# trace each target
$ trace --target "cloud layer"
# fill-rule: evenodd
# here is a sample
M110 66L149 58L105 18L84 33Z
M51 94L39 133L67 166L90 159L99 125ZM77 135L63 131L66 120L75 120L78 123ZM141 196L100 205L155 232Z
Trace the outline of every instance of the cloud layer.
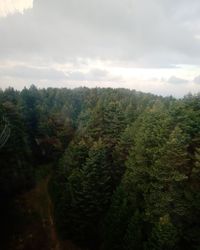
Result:
M196 0L191 1L181 0L174 1L170 0L126 0L122 1L118 0L87 0L83 1L79 0L35 0L32 11L26 13L22 16L14 15L0 22L0 31L3 36L0 43L1 47L2 56L14 56L19 59L25 59L23 57L49 59L60 62L68 60L76 60L79 58L100 58L104 60L110 60L131 61L135 66L144 67L169 67L178 64L188 63L199 64L200 42L197 38L200 33L199 25L193 25L199 22L200 3ZM28 1L24 1L18 1L23 3Z
M5 0L0 2L0 15L5 17L0 19L0 65L5 69L0 71L0 86L5 81L5 77L40 80L45 79L50 81L55 80L71 79L97 81L115 80L124 79L124 82L140 80L151 70L152 74L148 77L168 78L168 83L186 85L193 78L199 74L198 69L200 62L200 0L167 0L83 0L34 0ZM137 67L144 69L139 78L134 76ZM180 64L184 66L185 74L177 74ZM160 76L161 69L166 69L164 73ZM125 71L132 71L130 74L125 75ZM23 15L16 14L23 11ZM192 70L188 65L196 68ZM23 70L22 65L27 65ZM198 83L197 79L194 83Z

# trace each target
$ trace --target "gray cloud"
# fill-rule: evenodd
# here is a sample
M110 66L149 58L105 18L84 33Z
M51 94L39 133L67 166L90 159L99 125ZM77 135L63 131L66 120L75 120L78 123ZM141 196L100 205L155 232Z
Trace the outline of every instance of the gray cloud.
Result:
M121 80L121 78L112 76L108 71L96 68L90 70L86 72L76 71L77 70L66 72L56 70L52 68L40 68L25 66L14 66L12 67L4 67L0 68L0 78L5 77L22 79L29 80L42 80L61 81L65 81L69 80L76 81L106 81Z
M196 77L195 77L193 81L194 83L199 84L200 84L200 75Z
M0 59L8 58L22 60L40 60L64 62L72 60L75 61L79 58L100 58L103 60L118 60L131 61L137 66L154 66L164 65L169 68L172 65L187 63L200 64L200 41L194 38L195 34L200 34L199 25L194 25L200 23L199 15L200 7L199 1L195 0L191 1L183 0L172 1L156 0L126 0L122 1L118 0L87 0L83 1L79 0L34 0L33 10L29 10L23 15L16 14L0 20L0 31L1 35L0 46Z
M168 80L167 82L173 84L185 84L189 82L188 80L176 77L177 76L171 76Z
M152 68L175 69L184 65L200 65L200 0L122 0L34 0L32 9L25 10L23 15L18 13L0 19L0 84L4 84L5 80L15 82L15 78L24 83L29 80L44 80L46 84L58 81L118 81L121 77L113 77L107 66L114 67L124 68L133 69L137 67L148 69ZM179 84L186 85L185 91L190 91L187 80L176 77L176 71L162 76L166 79L172 75L167 81L173 84L172 90ZM131 82L131 77L127 76L127 81ZM157 79L163 77L158 74ZM198 83L200 79L193 80ZM138 86L136 82L132 87ZM146 85L141 84L141 88ZM157 88L155 84L155 93ZM122 77L124 78L122 69Z
M120 76L114 77L116 76L112 76L108 71L95 68L87 72L82 73L84 72L77 71L71 72L67 74L67 78L68 80L85 81L120 81L122 80Z
M88 72L84 73L79 71L75 71L70 73L68 73L67 78L69 80L80 80L78 81L84 80L82 81L86 80L89 81L108 80L108 78L110 78L109 74L106 70L94 69Z
M25 66L13 66L15 67L0 68L0 76L3 77L10 77L15 78L30 79L35 80L44 79L59 80L66 79L66 78L65 74L61 71L56 70L51 68L37 68Z

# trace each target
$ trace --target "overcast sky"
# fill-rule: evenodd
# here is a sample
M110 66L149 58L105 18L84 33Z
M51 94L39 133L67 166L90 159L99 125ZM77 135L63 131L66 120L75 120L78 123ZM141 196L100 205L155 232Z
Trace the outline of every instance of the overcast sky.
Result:
M196 93L200 90L200 0L194 0L0 0L0 87L4 89L5 87L12 86L18 89L34 84L40 87L66 87L71 88L80 86L97 87L122 87L165 95L183 96L189 92Z

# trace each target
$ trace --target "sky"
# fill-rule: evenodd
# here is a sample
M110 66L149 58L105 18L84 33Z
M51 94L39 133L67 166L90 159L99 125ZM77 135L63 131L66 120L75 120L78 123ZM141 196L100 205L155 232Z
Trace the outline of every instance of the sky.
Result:
M0 88L4 89L10 86L19 89L34 84L40 88L47 87L62 87L73 88L81 86L94 87L100 87L127 88L166 96L170 95L181 97L189 93L200 93L200 0L194 0L59 0L0 0Z

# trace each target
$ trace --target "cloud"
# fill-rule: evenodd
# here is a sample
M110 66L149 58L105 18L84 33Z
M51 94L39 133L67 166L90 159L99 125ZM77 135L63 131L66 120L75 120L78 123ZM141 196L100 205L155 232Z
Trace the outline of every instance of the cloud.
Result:
M166 67L182 63L191 63L196 64L200 63L200 42L193 37L200 32L198 28L200 4L198 1L177 1L139 0L126 0L122 1L118 0L87 0L83 1L79 0L35 0L32 11L26 13L22 16L13 15L0 22L0 31L2 35L0 43L0 52L1 58L17 58L18 60L33 59L49 61L65 62L71 60L75 61L79 58L84 58L121 61L130 61L137 67L149 67L163 65Z
M48 79L53 80L59 80L66 79L66 78L65 74L61 71L49 68L38 68L23 66L13 66L15 67L1 68L0 69L0 76L3 77L8 77L25 79L38 80Z
M6 17L7 15L17 13L17 12L23 14L25 9L26 10L29 9L33 7L33 0L1 0L0 3L0 17Z
M113 76L109 71L96 68L94 68L86 72L75 71L67 73L67 78L68 80L79 81L114 81L120 81L123 79L119 76Z
M155 77L161 80L160 71L165 69L174 70L173 72L162 76L173 84L187 83L187 75L177 73L179 65L200 65L200 20L199 16L200 8L199 0L126 0L33 0L0 0L0 15L6 18L0 18L0 65L6 66L7 72L0 73L12 78L17 77L25 80L32 79L45 79L52 81L63 79L82 81L107 81L115 79L113 71L117 72L117 67L129 71L136 71L140 68L147 70L141 73L142 80L148 69L153 71L152 75L149 74L149 78ZM20 65L27 65L23 70ZM156 83L154 91L158 91ZM22 16L17 14L24 12ZM116 81L121 78L117 76Z
M176 77L177 76L171 76L168 80L167 82L173 84L185 84L189 82L188 80Z
M76 81L112 81L116 80L118 81L122 79L118 76L118 77L114 76L107 71L102 69L94 68L86 72L76 71L77 70L71 71L64 71L58 70L51 68L43 68L26 66L22 65L24 66L1 67L0 68L0 77L4 77L5 78L7 77L15 79L35 80L39 81L40 80L61 81L67 80Z
M70 73L69 72L67 78L70 80L77 80L81 81L81 80L85 81L85 80L89 81L108 80L109 76L109 73L105 70L97 69L93 69L89 71L84 73L79 71L75 71Z
M193 81L194 83L199 84L200 84L200 75L199 75L195 77Z

